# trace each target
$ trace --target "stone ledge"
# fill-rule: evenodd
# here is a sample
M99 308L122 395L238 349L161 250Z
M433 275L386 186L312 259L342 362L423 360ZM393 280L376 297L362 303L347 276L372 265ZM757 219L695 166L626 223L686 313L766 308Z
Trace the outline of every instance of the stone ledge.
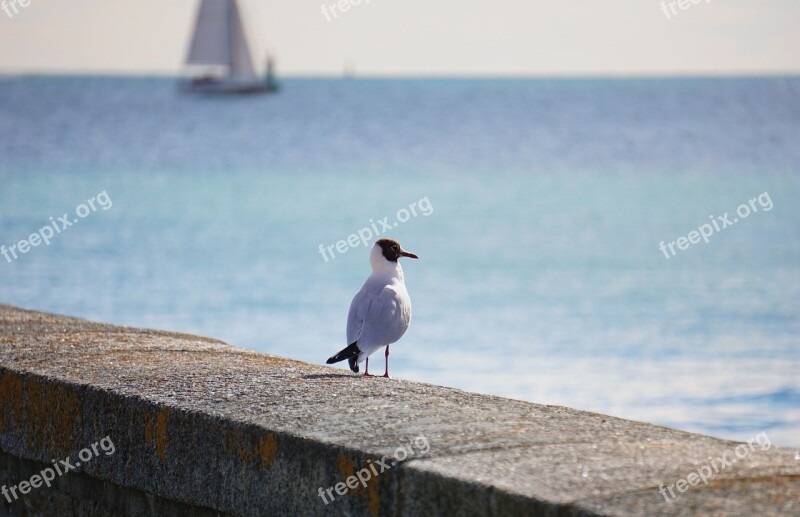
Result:
M0 447L8 456L42 464L70 455L108 435L115 442L115 454L100 456L80 467L82 474L123 491L137 491L160 500L226 514L482 515L783 515L800 513L800 464L792 450L757 448L704 484L695 485L667 504L657 488L678 481L725 452L731 457L736 443L598 414L483 395L416 382L359 377L345 371L242 350L208 338L107 325L0 305ZM400 446L415 454L326 505L319 494L386 456L389 463ZM0 511L14 512L20 501L9 504L0 495ZM91 514L104 515L101 502Z

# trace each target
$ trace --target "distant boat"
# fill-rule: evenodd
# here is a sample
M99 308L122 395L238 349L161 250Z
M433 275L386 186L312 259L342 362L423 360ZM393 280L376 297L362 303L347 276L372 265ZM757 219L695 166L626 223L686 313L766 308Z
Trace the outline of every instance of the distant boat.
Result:
M265 76L258 78L252 60L247 37L237 0L201 0L190 49L186 63L189 68L205 67L201 75L196 75L182 82L182 90L190 93L211 94L242 94L271 92L277 90L277 84L274 80L272 59L268 59Z

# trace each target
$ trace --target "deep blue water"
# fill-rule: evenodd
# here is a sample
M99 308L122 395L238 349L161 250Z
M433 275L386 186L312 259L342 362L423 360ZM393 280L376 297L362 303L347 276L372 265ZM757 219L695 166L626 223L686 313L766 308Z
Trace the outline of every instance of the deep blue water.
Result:
M409 333L391 350L393 376L617 415L742 440L766 431L775 444L800 446L800 78L601 80L285 80L278 96L225 99L180 97L167 79L0 77L0 245L13 246L66 212L74 220L78 209L87 216L10 263L0 255L0 302L121 324L159 328L215 336L235 345L318 363L343 346L348 303L369 271L367 248L358 245L326 262L318 251L386 217L393 223L413 202L417 213L388 233L422 258L404 265L415 312ZM676 240L728 211L731 222L752 198L748 216L681 251ZM78 208L104 191L111 207ZM667 259L658 246L675 240L676 255Z

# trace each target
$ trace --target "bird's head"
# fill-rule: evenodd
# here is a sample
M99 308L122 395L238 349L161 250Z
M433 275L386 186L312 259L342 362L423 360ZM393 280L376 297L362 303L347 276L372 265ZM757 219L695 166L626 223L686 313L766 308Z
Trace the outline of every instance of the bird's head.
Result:
M403 250L400 244L395 240L386 238L378 239L372 249L370 258L373 270L378 270L383 269L388 265L392 266L397 263L400 257L406 257L418 259L417 255Z

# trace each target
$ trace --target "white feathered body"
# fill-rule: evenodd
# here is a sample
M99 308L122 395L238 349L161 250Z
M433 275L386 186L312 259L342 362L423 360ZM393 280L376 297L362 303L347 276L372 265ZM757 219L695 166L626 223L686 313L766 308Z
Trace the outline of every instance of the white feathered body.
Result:
M386 261L380 254L380 248L376 247L371 255L373 272L353 299L349 311L347 327L347 344L357 342L360 353L358 357L359 363L376 351L399 340L407 330L411 320L412 311L410 298L405 286L402 268L399 263Z

